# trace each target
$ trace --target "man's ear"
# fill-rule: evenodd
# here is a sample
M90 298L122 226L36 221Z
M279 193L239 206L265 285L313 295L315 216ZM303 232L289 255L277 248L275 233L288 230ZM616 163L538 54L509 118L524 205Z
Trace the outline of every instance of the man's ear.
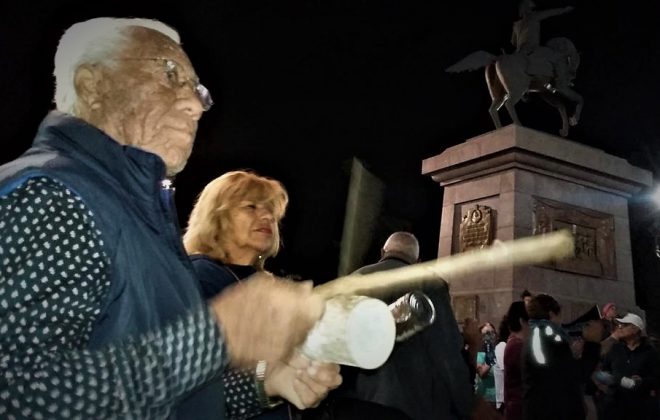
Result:
M74 76L74 87L76 91L78 102L77 106L81 108L85 107L88 112L92 112L101 108L101 101L100 82L103 77L99 67L87 64L83 64L76 69Z

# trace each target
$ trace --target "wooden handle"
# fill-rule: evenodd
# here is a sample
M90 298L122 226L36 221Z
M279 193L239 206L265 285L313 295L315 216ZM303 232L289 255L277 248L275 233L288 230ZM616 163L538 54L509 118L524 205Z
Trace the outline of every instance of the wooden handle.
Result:
M574 255L574 239L569 230L563 230L505 242L499 242L487 248L465 252L434 260L390 270L361 275L350 275L341 277L316 287L314 291L327 299L338 295L359 295L372 296L395 289L416 287L422 283L441 279L450 282L452 277L463 275L505 266L537 264L567 257Z

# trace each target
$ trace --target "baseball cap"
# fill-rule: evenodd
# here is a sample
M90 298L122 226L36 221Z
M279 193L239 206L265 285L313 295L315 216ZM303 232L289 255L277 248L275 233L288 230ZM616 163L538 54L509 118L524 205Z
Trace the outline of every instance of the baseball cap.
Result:
M619 323L636 325L635 326L637 327L643 332L645 328L645 324L641 317L637 315L632 313L628 313L622 318L618 318L615 320L619 322Z

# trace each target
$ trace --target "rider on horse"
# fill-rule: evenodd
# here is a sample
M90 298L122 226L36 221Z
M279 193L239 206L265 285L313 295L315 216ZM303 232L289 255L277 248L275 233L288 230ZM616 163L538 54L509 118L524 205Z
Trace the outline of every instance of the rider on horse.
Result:
M526 72L531 76L554 79L567 80L570 76L568 63L560 62L565 60L570 61L564 54L568 53L572 56L578 54L574 47L575 54L570 54L570 51L558 51L548 46L542 46L540 42L540 22L547 18L560 15L572 11L572 7L559 8L539 11L534 10L535 4L530 0L522 0L519 9L520 19L514 23L511 42L516 48L516 52L525 57L527 63ZM578 68L577 66L571 65L570 67ZM566 46L560 45L563 50Z

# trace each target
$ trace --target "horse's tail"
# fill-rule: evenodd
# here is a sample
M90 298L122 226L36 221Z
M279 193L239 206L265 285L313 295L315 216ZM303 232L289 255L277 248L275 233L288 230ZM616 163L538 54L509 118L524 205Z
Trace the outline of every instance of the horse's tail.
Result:
M485 67L490 64L497 59L497 56L482 50L479 50L468 55L461 60L447 68L445 71L455 73L467 71L473 71Z

